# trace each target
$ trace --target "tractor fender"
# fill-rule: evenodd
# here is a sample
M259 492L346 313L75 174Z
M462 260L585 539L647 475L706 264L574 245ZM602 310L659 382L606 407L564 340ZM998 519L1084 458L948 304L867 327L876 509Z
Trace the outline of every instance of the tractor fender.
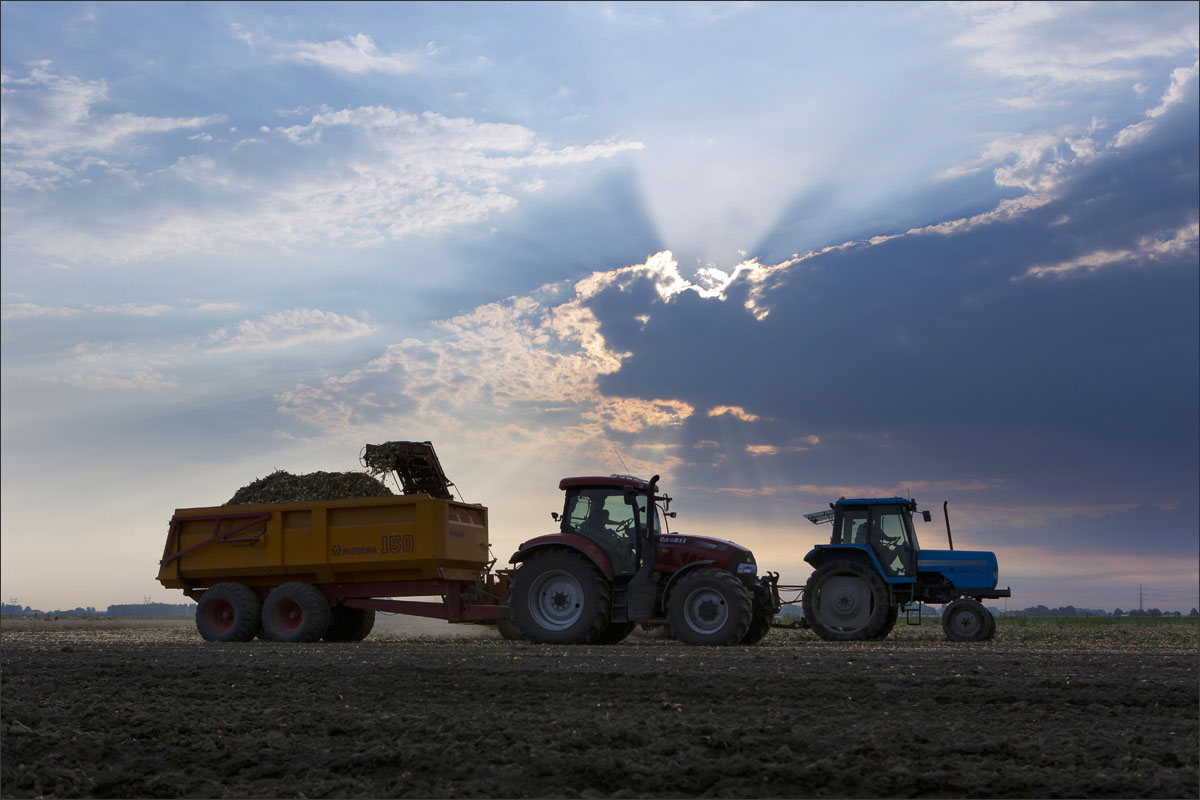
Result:
M574 534L550 534L537 537L520 544L517 551L509 558L509 563L516 564L524 561L533 553L549 548L560 547L576 550L590 559L606 578L610 579L615 575L610 559L595 543L584 537Z
M843 545L817 545L805 555L804 560L815 569L819 569L826 562L836 559L850 559L862 561L872 569L883 579L886 574L872 549L865 545L845 544Z
M672 574L667 581L664 587L663 594L663 605L666 609L671 592L680 577L702 567L716 566L717 562L712 560L701 560L690 563Z

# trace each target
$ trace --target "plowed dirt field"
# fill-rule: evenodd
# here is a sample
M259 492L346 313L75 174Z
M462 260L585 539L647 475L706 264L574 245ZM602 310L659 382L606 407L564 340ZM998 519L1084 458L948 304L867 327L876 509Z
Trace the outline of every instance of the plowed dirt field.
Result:
M1199 743L1197 625L1001 628L990 644L953 644L928 624L877 643L830 644L804 633L774 631L757 647L690 649L671 640L635 637L611 647L555 647L506 642L476 628L465 638L432 637L381 628L362 644L205 644L188 623L120 627L6 624L0 628L0 792L6 797L806 797L810 796L1197 797Z

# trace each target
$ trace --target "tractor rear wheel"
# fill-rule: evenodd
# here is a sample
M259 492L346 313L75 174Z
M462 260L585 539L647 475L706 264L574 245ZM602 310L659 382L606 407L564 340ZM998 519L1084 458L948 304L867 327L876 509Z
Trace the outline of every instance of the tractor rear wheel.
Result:
M750 593L739 579L727 571L715 568L696 568L681 578L678 585L671 591L668 607L668 618L673 634L678 640L691 645L732 645L741 642L749 632L753 614L753 604Z
M892 606L889 611L883 628L879 633L872 637L872 640L881 640L887 637L894 627L898 619L899 610L899 606Z
M527 638L510 618L506 617L498 620L497 625L498 630L503 639L510 641L527 641Z
M636 622L610 622L608 626L595 643L599 645L611 645L616 644L624 640L633 630L637 624Z
M336 606L330 609L330 623L322 638L329 642L356 642L364 640L372 629L376 618L376 612L372 610L355 608L344 606Z
M589 559L574 550L555 549L535 552L514 572L509 594L512 621L531 642L557 644L595 644L607 629L611 611L611 590L609 584Z
M989 621L991 614L979 601L968 598L960 598L947 605L942 614L942 626L947 637L952 641L971 642L982 641L989 638ZM994 633L994 620L992 620L990 628Z
M860 562L848 559L838 559L823 565L813 573L806 585L803 600L804 615L813 630L823 639L831 641L867 640L878 637L883 633L893 610L886 585L872 568Z
M772 617L767 608L756 602L754 606L750 627L739 644L746 645L754 645L763 639L769 631Z
M242 584L231 582L218 583L202 594L196 609L196 623L200 634L206 641L237 642L247 642L253 639L259 627L261 615L261 605L255 591Z
M269 640L277 642L315 642L325 634L330 624L331 613L328 601L322 592L312 585L301 582L288 582L271 591L263 605L262 617L263 627Z

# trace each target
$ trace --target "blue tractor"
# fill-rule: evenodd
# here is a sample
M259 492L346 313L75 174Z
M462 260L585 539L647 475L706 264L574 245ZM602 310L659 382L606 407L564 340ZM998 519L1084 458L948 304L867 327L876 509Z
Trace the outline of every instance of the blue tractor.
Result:
M1010 588L997 589L998 567L996 556L989 551L954 551L946 503L943 507L950 550L920 549L912 521L918 505L914 499L894 498L838 499L828 510L804 515L815 524L831 522L833 527L830 543L815 546L804 558L815 569L804 588L802 605L806 622L822 639L836 641L884 639L895 625L901 608L916 603L947 604L942 613L942 626L948 638L955 641L984 641L995 635L995 619L981 601L1010 596ZM920 512L924 521L931 522L930 510Z

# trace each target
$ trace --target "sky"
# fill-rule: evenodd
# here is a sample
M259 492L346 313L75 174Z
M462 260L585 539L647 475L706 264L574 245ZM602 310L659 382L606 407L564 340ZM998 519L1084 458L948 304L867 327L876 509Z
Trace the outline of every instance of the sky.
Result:
M173 510L217 504L270 471L355 470L364 443L430 439L465 500L489 506L492 549L503 565L522 540L553 531L563 475L661 474L680 531L740 541L787 584L806 580L805 553L830 535L802 518L841 496L911 496L936 515L916 529L923 548L946 546L940 506L948 500L956 548L994 550L1012 606L1138 607L1190 610L1200 581L1200 340L1198 3L161 4L2 3L2 346L0 576L2 599L44 609L183 598L154 581Z

